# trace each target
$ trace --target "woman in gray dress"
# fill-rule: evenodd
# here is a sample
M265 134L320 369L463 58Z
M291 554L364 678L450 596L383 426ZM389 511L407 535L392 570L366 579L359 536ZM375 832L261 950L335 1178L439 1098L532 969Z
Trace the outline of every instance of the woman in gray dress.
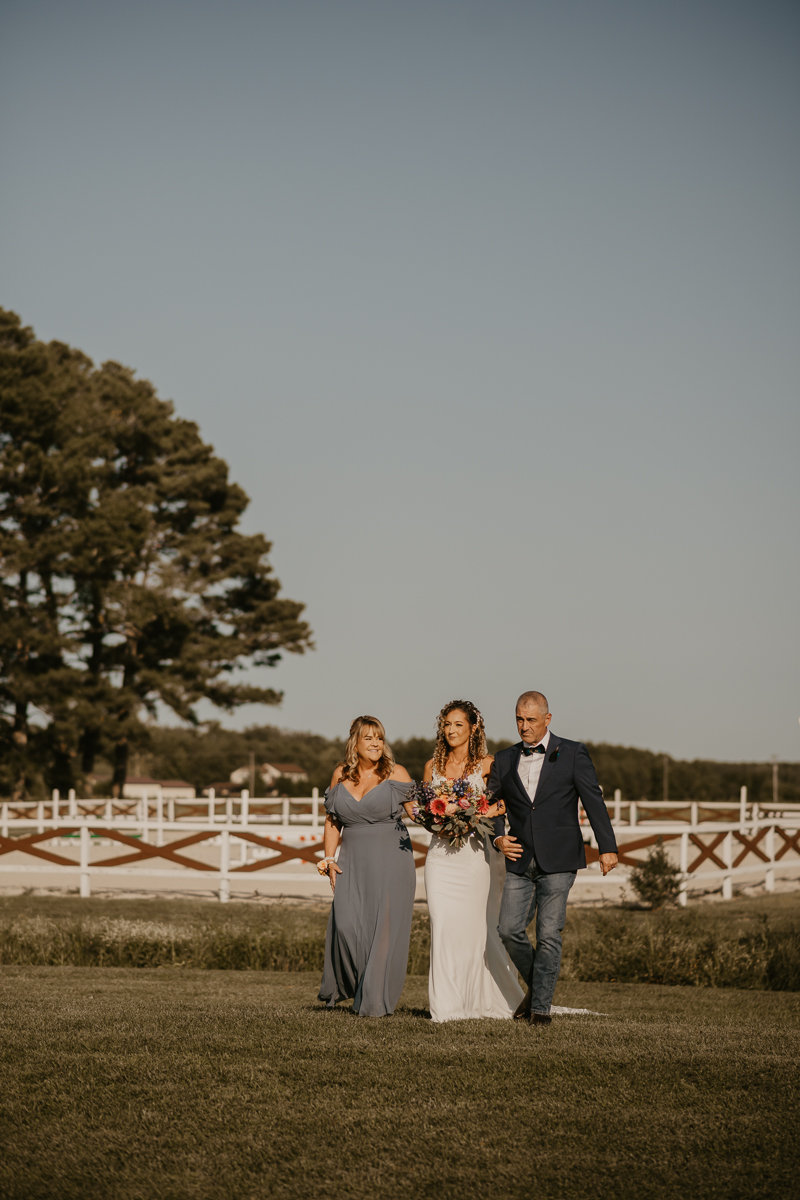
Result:
M343 762L335 769L325 801L324 859L318 864L319 873L328 876L334 894L326 935L324 970L318 998L332 1008L341 1000L352 998L355 1014L376 1017L393 1013L402 991L406 976L416 877L413 850L403 819L402 800L413 782L405 769L395 764L385 740L384 726L374 717L361 716L352 722ZM341 837L341 847L337 863L333 857Z

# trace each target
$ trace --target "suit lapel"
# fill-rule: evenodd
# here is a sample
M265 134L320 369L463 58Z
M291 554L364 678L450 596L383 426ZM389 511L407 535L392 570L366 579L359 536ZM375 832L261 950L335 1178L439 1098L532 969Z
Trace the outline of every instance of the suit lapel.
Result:
M545 799L545 790L548 777L557 760L558 751L560 746L560 739L551 734L540 773L533 799L533 803L540 802ZM551 763L551 756L553 756L553 760Z
M522 754L522 742L512 747L513 758L512 759L512 777L518 789L521 798L530 803L529 797L518 770L519 764Z

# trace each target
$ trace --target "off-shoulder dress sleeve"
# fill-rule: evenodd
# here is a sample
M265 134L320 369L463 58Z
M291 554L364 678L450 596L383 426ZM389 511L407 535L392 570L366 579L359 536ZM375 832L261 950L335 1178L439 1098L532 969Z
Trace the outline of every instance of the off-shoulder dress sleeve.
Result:
M401 808L406 795L413 785L413 781L409 782L389 780L391 797L391 817L393 818L405 816L405 811Z
M338 821L339 819L336 809L336 796L339 786L338 784L333 787L328 787L324 794L324 805L326 813Z

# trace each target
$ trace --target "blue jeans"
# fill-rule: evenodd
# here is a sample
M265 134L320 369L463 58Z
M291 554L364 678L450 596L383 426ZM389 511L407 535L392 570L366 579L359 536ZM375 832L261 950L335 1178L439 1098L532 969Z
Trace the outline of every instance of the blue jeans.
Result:
M509 956L524 981L531 989L531 1010L536 1013L549 1014L560 967L562 948L561 932L565 923L568 894L575 881L577 872L547 874L539 869L534 860L523 874L507 872L501 904L498 932ZM525 932L536 912L536 951Z

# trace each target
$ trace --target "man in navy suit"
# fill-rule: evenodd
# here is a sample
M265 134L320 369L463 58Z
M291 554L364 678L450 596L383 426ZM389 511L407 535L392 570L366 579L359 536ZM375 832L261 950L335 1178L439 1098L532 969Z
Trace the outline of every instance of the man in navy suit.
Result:
M529 990L514 1016L536 1025L550 1025L550 1009L560 967L567 899L578 870L587 866L578 815L578 800L582 803L597 840L601 867L604 877L618 864L616 840L586 745L555 736L549 730L551 716L545 696L537 691L526 691L517 700L516 721L521 742L496 754L487 787L494 797L505 802L511 834L505 835L505 817L495 817L495 846L506 856L506 875L498 931L509 955ZM536 913L536 947L535 952L525 931Z

